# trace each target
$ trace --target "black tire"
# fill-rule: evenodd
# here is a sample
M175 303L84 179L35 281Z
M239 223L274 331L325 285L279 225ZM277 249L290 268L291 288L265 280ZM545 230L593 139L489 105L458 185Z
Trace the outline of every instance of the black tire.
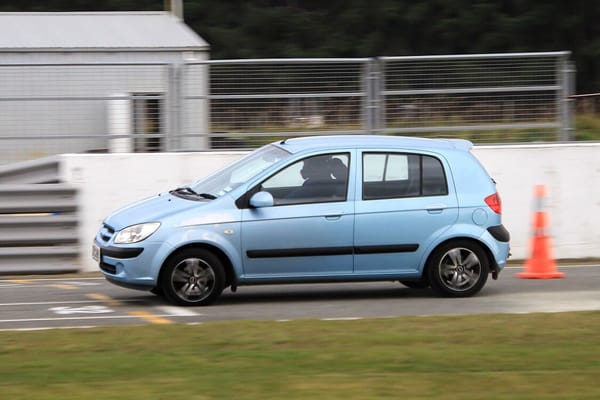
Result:
M429 287L430 285L429 281L426 279L421 279L419 280L400 280L399 282L405 286L409 288L416 289L425 289Z
M486 283L489 272L489 261L488 257L479 244L466 240L455 240L441 245L431 255L428 262L428 274L431 285L434 290L443 295L453 297L468 297L473 295L480 291Z
M160 286L167 300L175 304L185 306L197 306L210 304L220 295L224 288L225 276L224 269L219 258L209 251L204 249L186 249L171 257L165 265L160 277Z
M160 286L156 286L150 290L151 293L157 295L155 296L164 297L164 293L161 287Z

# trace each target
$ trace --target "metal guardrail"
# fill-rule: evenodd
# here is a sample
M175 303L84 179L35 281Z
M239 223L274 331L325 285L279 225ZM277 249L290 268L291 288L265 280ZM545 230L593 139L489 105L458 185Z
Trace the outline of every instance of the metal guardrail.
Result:
M21 185L0 184L0 274L75 271L79 268L78 263L79 250L78 245L77 192L75 188L65 184Z
M58 183L59 165L59 157L54 156L5 165L0 165L0 184L41 184Z

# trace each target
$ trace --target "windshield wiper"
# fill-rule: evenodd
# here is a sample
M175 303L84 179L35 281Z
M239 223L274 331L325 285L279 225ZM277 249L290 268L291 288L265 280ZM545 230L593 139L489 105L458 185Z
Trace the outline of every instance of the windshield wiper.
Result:
M211 200L217 199L217 197L211 194L207 193L198 193L190 187L186 186L184 187L180 187L176 189L171 191L172 192L179 194L184 194L196 196L205 198Z
M173 190L172 191L172 192L186 194L198 195L198 193L194 191L191 187L186 186L184 187L180 187Z

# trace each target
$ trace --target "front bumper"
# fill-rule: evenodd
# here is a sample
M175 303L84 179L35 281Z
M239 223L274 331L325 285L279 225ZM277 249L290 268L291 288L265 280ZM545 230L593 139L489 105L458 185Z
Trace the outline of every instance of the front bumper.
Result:
M102 248L102 254L108 257L119 259L125 259L134 258L138 256L143 252L144 248L122 248L114 246L110 246ZM99 243L96 242L97 245L100 246Z
M153 242L144 243L144 247L124 246L122 247L108 244L104 244L96 238L94 242L96 257L100 271L112 283L130 288L149 290L156 286L157 275L154 271L153 266L153 258L160 244Z

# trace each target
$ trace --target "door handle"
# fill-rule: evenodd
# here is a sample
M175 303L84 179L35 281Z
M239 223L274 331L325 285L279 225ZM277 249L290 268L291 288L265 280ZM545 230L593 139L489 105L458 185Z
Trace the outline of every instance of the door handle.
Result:
M333 211L329 212L324 215L325 219L332 221L340 219L343 213L342 211Z
M443 210L447 208L447 205L442 203L437 203L439 204L431 204L426 206L426 209L428 213L433 214L439 214L443 212Z

